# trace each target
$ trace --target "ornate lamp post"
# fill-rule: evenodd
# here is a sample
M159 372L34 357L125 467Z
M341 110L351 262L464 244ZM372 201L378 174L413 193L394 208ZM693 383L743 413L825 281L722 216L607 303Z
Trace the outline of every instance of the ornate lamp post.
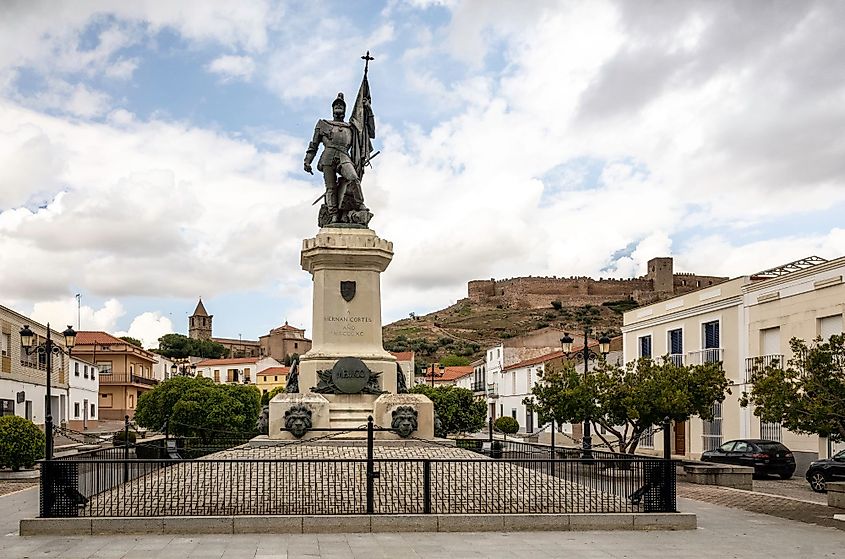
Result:
M195 363L189 363L189 359L185 358L186 359L179 360L173 363L170 370L172 376L175 376L177 373L183 376L195 376L197 367Z
M177 373L183 376L195 376L196 374L197 367L196 363L189 363L189 358L185 358L180 360L175 360L170 369L171 375L176 377Z
M439 372L435 372L435 366L433 363L431 366L431 385L433 389L435 386L435 373L439 377L443 377L445 373L445 367L442 363L438 365Z
M566 331L560 341L563 352L567 358L573 358L584 362L584 375L586 379L588 373L589 361L597 359L599 355L589 349L587 341L590 333L590 326L584 325L584 344L583 351L573 354L572 350L573 338ZM591 439L590 418L585 418L583 425L582 450L588 451L592 448ZM599 351L603 360L610 350L610 339L605 333L599 339Z
M51 336L50 324L46 323L47 332L46 341L40 344L35 344L36 334L26 325L20 330L21 344L27 356L35 353L45 356L47 376L46 381L45 426L45 458L50 461L53 457L53 423L51 403L51 390L52 356L65 354L70 355L76 340L76 331L69 325L63 333L66 350L61 346L54 343Z

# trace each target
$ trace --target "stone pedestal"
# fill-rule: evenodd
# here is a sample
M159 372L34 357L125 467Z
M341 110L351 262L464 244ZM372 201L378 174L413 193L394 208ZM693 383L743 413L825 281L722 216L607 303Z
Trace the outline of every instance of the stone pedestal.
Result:
M335 362L342 357L352 356L360 358L370 370L381 373L380 384L383 390L396 393L396 375L395 358L383 348L381 314L380 275L388 266L393 256L392 243L381 239L370 229L324 227L315 238L304 240L301 256L301 267L313 275L313 332L311 349L300 358L300 390L305 391L317 385L317 370L331 369Z
M329 416L330 412L328 400L321 395L308 392L303 394L278 394L269 401L269 424L268 435L270 439L295 440L295 436L289 432L281 430L285 427L285 413L294 407L303 405L309 409L310 415L311 429L320 428L328 428L330 424ZM305 439L327 435L324 432L310 430L301 438Z
M396 416L404 415L404 426L408 427L408 413L415 416L417 427L411 434L420 438L433 438L433 404L425 395L397 395L397 369L395 357L383 349L381 311L380 274L388 267L393 255L392 243L381 239L369 228L323 227L314 239L304 239L301 255L301 267L313 275L313 329L311 349L300 357L298 382L300 394L279 394L269 404L269 438L289 440L296 437L280 430L285 426L284 414L294 406L303 405L311 410L313 428L350 429L366 427L368 417L372 415L376 426L391 428L394 412L402 405ZM311 392L319 383L318 371L332 370L337 362L331 385L323 385L319 394ZM366 431L351 431L346 434L337 434L337 438L366 438ZM400 438L394 433L378 432L377 437L381 439ZM378 373L376 388L367 383L371 373ZM327 432L308 432L303 438L326 436ZM379 389L385 394L372 394ZM417 413L408 412L408 405Z

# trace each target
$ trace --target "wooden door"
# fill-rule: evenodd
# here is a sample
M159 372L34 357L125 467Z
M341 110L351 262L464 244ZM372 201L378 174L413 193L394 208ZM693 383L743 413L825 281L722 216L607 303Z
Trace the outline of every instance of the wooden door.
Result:
M676 422L674 425L674 447L673 454L682 456L686 454L686 422Z

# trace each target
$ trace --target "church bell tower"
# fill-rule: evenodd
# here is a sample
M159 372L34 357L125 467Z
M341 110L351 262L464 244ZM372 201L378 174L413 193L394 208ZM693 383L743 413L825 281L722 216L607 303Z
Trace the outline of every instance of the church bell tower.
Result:
M208 314L200 298L193 314L189 318L189 337L193 339L202 339L207 340L212 338L212 323L213 315Z

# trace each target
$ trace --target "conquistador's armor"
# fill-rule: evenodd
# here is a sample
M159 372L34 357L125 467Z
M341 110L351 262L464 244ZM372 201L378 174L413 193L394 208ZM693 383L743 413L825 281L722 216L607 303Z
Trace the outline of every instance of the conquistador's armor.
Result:
M366 213L371 216L364 204L363 196L360 186L360 178L350 154L355 137L355 130L351 124L343 121L346 106L341 92L332 104L335 120L320 119L317 123L312 140L309 144L305 157L306 168L311 164L321 144L324 148L317 165L317 170L323 173L325 184L325 210L327 214L319 221L328 221L319 225L341 222L357 222L362 213ZM343 113L338 112L342 106Z

